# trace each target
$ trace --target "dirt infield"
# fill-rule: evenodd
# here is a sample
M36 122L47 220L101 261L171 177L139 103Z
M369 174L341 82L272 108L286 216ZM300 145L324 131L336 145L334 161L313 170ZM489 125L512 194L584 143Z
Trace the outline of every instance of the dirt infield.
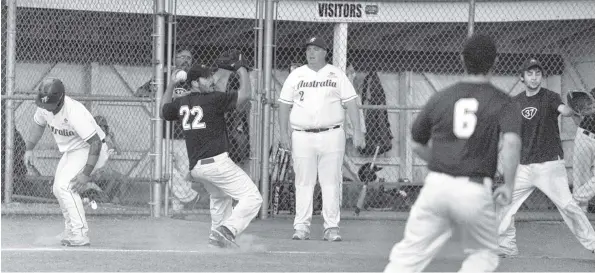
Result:
M2 216L2 271L68 271L72 272L109 271L257 271L364 272L375 272L382 271L387 261L387 257L392 245L402 237L404 221L384 221L350 220L342 221L341 233L345 241L337 243L322 242L322 220L316 217L313 222L312 237L311 241L294 241L290 239L292 232L292 220L288 219L255 220L238 242L242 247L238 250L219 250L206 247L210 221L208 216L198 216L189 221L132 216L89 216L92 246L83 248L63 248L54 237L62 231L63 223L60 216ZM595 266L595 257L582 247L562 222L522 222L517 224L518 239L521 255L516 258L501 260L500 272L521 271L550 271L581 272L592 271ZM426 271L457 271L464 257L457 238L452 239Z

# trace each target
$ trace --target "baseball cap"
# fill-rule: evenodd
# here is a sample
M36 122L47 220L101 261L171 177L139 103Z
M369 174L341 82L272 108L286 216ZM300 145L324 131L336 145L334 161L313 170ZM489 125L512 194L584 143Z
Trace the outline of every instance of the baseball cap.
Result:
M65 89L63 84L61 80L54 78L48 78L43 80L39 87L37 96L36 101L36 105L41 108L46 109L55 109L60 102L64 99Z
M188 72L187 82L188 81L194 81L198 79L199 78L207 78L213 75L213 73L217 70L214 68L210 67L203 64L195 64Z
M322 38L315 36L310 38L309 38L305 46L306 47L310 45L314 45L328 51L328 47L326 42Z
M543 67L540 62L537 59L533 58L529 58L531 59L527 59L523 64L520 72L521 74L533 67L538 67L543 73Z

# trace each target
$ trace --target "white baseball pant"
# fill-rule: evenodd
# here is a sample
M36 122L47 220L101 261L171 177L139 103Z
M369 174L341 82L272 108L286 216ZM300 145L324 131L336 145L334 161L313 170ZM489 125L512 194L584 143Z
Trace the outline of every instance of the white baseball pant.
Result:
M74 192L69 189L70 181L79 173L83 170L88 158L89 148L83 148L63 153L56 170L53 186L53 193L57 199L64 217L65 223L66 239L78 239L82 237L86 237L89 229L86 219L83 202L79 194ZM106 164L108 157L108 146L104 143L101 148L100 154L93 173L101 168Z
M191 172L192 176L202 182L206 189L210 195L210 209L212 224L211 229L213 230L222 225L226 226L236 236L242 233L256 216L262 204L262 197L255 184L247 174L229 158L228 152L206 159L200 160ZM234 209L232 206L233 199L238 201Z
M180 210L184 207L180 202L186 203L196 198L199 193L192 188L192 182L186 180L186 175L189 171L189 167L186 144L184 139L172 139L171 144L173 171L171 181L171 190L173 197L172 201L173 205L173 210Z
M581 128L577 128L577 131L574 142L573 163L573 197L584 212L587 212L588 204L591 199L595 196L595 134L589 132Z
M570 230L584 247L590 250L595 250L595 232L588 219L585 214L573 199L569 189L567 175L564 160L557 160L518 166L515 181L515 186L513 192L512 201L510 205L498 208L500 224L498 228L500 252L509 255L514 255L518 254L518 248L516 244L516 230L513 217L516 213L522 204L536 188L540 189L556 206Z
M293 166L295 174L295 187L296 215L294 221L294 229L309 232L310 228L313 210L313 200L314 190L317 180L317 175L320 184L323 202L322 214L324 219L324 229L333 228L338 228L340 220L340 208L342 173L342 167L345 150L345 133L342 127L338 128L316 133L292 130L292 154Z
M483 178L483 183L470 181L470 177L454 177L443 173L431 172L426 176L424 185L417 199L412 207L404 232L404 238L392 248L389 258L389 262L383 272L421 272L431 261L441 248L451 237L454 231L461 234L465 252L467 256L458 272L493 272L499 264L499 258L497 254L497 222L494 202L492 196L492 180L488 178ZM459 230L455 230L458 226Z

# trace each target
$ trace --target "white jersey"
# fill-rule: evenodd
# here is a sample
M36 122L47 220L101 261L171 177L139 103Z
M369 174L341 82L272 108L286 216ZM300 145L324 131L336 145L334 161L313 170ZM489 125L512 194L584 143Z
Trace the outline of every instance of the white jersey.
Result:
M93 116L86 108L83 104L65 95L64 103L61 110L56 114L38 107L34 115L34 121L41 126L48 126L53 135L60 152L66 152L88 147L90 146L86 141L97 133L101 140L105 139L105 134L102 129L98 126Z
M312 70L306 65L296 68L288 77L284 83L279 99L279 102L293 105L290 116L290 123L292 128L300 130L308 129L325 128L343 124L345 119L345 110L342 104L358 97L352 84L344 72L335 66L328 64L317 72Z

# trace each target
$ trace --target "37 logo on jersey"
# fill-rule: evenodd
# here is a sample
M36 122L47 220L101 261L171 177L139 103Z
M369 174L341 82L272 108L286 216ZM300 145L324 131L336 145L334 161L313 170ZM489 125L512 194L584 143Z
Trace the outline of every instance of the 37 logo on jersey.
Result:
M533 107L526 107L521 111L524 118L529 119L529 120L533 118L537 112L537 108Z

